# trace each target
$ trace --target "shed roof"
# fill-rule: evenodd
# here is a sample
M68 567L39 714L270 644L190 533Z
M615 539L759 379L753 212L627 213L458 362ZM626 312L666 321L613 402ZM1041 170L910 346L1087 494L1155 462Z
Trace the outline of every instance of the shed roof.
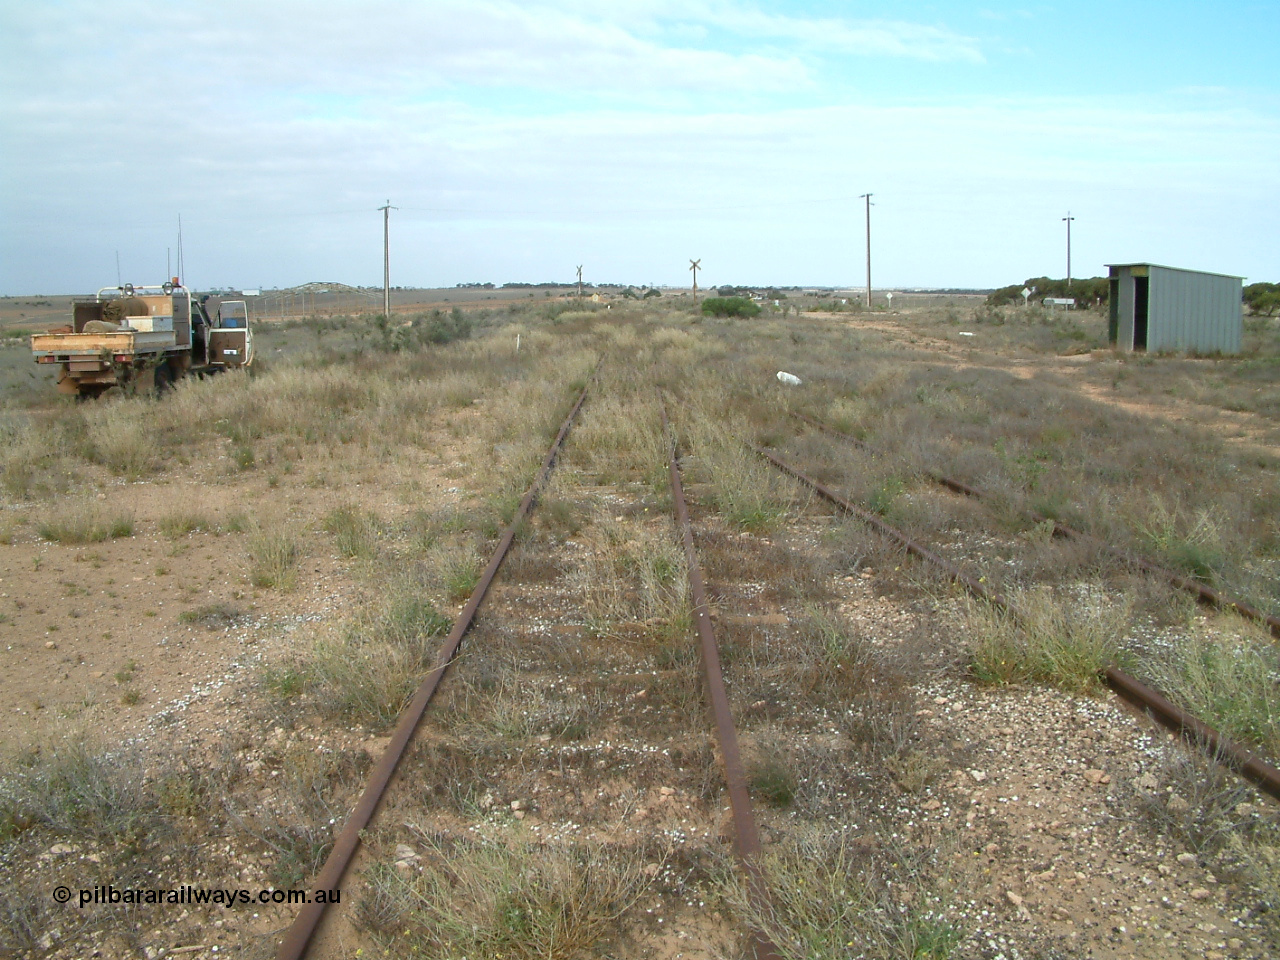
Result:
M1230 277L1228 278L1243 280L1245 276L1225 274L1208 271L1188 269L1188 268L1173 267L1166 265L1147 262L1132 262L1126 263L1105 264L1108 268L1115 267L1138 267L1136 266L1154 267L1181 272L1201 274L1211 276Z

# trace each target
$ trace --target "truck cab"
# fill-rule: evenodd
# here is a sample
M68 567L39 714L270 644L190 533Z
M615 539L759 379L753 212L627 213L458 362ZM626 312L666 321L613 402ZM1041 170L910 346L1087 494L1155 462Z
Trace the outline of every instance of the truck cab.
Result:
M223 300L217 306L216 319L208 332L208 363L211 368L230 369L249 366L253 358L253 345L247 303L240 300Z

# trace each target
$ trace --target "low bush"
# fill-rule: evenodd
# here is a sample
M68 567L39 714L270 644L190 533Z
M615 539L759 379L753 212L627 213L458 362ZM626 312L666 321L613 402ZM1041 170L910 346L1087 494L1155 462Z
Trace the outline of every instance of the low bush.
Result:
M704 315L720 317L745 317L749 318L758 316L761 312L759 305L746 297L713 297L703 300L701 306L701 311Z
M473 327L472 321L459 309L455 307L448 315L438 310L423 318L418 318L414 322L424 342L438 345L469 338Z

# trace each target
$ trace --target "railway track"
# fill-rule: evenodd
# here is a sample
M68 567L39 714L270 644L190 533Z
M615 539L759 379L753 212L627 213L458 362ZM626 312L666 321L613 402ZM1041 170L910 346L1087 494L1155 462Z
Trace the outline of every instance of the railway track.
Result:
M688 567L689 588L693 602L693 619L699 637L707 690L721 751L725 779L732 810L737 854L755 909L767 910L769 895L760 869L761 843L753 811L733 717L725 687L719 651L712 622L710 607L693 538L693 529L684 492L677 445L669 433L665 405L663 411L663 430L668 439L668 466L676 522L680 532ZM758 960L780 960L778 949L761 931L752 930L749 946L750 955Z
M401 714L382 755L373 767L359 800L338 834L331 851L316 879L315 886L320 889L339 889L344 875L360 843L361 834L372 820L423 713L457 654L521 526L532 511L540 491L545 486L575 419L584 403L590 388L589 382L582 390L562 424L535 479L528 488L466 604L440 649L436 665L423 681ZM327 902L312 902L302 908L280 942L277 951L277 960L296 960L306 955L308 945L328 906Z
M528 488L514 516L503 533L474 590L441 647L434 669L427 675L397 721L385 751L372 770L359 800L338 834L331 851L313 884L320 889L339 889L365 832L373 819L425 711L458 653L519 531L528 520L554 468L572 426L587 397L591 385L584 387L560 428L533 483ZM708 702L716 734L732 816L734 850L752 904L765 911L770 898L760 866L761 844L724 679L707 594L702 577L683 485L677 445L662 410L674 520L679 531L685 555L693 621L699 640ZM305 904L278 944L276 960L299 960L305 956L329 904L325 902ZM781 954L768 936L756 928L747 931L746 954L752 960L781 960Z
M1106 682L1121 696L1147 711L1165 726L1205 749L1209 754L1253 783L1273 798L1280 799L1280 770L1173 703L1161 693L1115 666L1107 666L1104 672ZM1019 610L1008 598L884 521L881 517L852 503L827 486L766 449L753 447L756 452L776 467L799 481L848 514L855 516L901 546L910 554L938 568L950 579L981 599L1019 618ZM1178 575L1143 560L1141 569L1159 573L1180 587L1191 589L1208 602L1241 612L1265 623L1275 632L1275 618L1267 617L1251 607L1226 598ZM932 479L949 488L970 496L983 497L980 492L957 481L936 475ZM1134 559L1125 552L1109 548L1113 554L1128 560ZM1077 531L1062 527L1067 536L1082 537Z
M849 352L847 364L807 326L637 323L616 307L526 335L523 354L468 346L473 365L499 369L388 408L438 411L433 418L402 417L409 452L395 478L365 475L312 493L296 517L323 589L338 581L343 599L302 636L281 635L262 678L222 755L201 751L189 778L157 780L157 802L222 795L224 817L192 818L184 855L142 861L164 878L223 874L280 888L343 889L341 908L273 906L249 916L193 911L155 931L146 913L121 918L126 942L101 944L96 931L49 956L136 955L144 944L325 958L364 954L574 960L589 954L643 960L840 956L947 958L1097 955L1263 957L1264 893L1226 842L1280 852L1280 820L1273 806L1115 698L1025 672L1009 684L980 682L979 645L1076 636L1056 615L1087 606L1103 629L1121 628L1173 674L1185 649L1270 649L1234 618L1191 619L1194 604L1071 528L1008 512L1020 501L1121 503L1111 515L1155 524L1169 503L1178 537L1220 489L1191 487L1202 450L1179 459L1159 487L1156 465L1139 473L1069 470L1129 434L1049 401L1022 424L987 411L1020 409L1011 397L966 407L988 384L960 384L955 403ZM876 433L877 458L786 423L792 399ZM1221 581L1266 595L1265 522ZM1202 745L1216 735L1111 670L1106 679ZM737 441L774 435L768 447L845 499L835 506ZM1265 477L1219 511L1234 534L1265 505ZM813 376L800 391L776 386L774 363L813 356ZM927 462L992 486L991 510L967 483L902 467L924 449ZM50 844L41 830L26 833L33 903ZM583 392L564 386L608 351L619 357ZM329 470L282 479L287 493L324 486ZM1065 493L1065 476L1097 478L1096 500ZM970 603L928 570L935 568L987 602ZM971 642L956 654L957 613ZM1021 603L1041 622L1018 624ZM108 864L111 847L83 847Z
M720 649L714 632L712 607L703 578L685 493L679 451L663 410L663 434L672 509L683 550L691 599L692 626L699 636L706 694L717 736L722 775L732 821L732 843L746 892L757 916L771 912L771 895L762 866L762 845L722 667ZM364 791L314 885L326 889L340 887L364 832L370 825L427 706L454 660L516 536L528 523L541 493L545 490L574 420L584 405L589 388L583 388L535 478L476 587L442 647L434 670L427 676L397 724L389 746L372 771ZM1164 723L1207 745L1271 795L1280 797L1280 772L1225 739L1140 683L1117 670L1107 670L1107 681L1126 697L1138 701ZM994 605L1011 608L1009 599L870 513L862 510L765 449L757 453L843 510L861 518L914 555L947 572L952 579ZM295 960L305 955L324 914L324 905L308 905L299 914L278 947L278 960ZM767 932L757 925L749 925L746 944L751 957L770 960L783 956ZM978 491L950 487L973 497ZM874 710L877 704L868 700L867 709Z
M1038 523L1051 523L1054 535L1090 543L1127 565L1159 578L1196 597L1203 602L1219 608L1233 611L1246 619L1265 625L1273 636L1280 638L1280 617L1268 614L1241 600L1232 597L1205 584L1164 567L1142 556L1113 546L1046 515L1032 511L1030 516ZM930 470L927 474L930 480L951 491L982 501L989 499L985 492L962 481ZM830 426L798 412L794 412L793 416L812 427L840 438L868 452L874 452L874 448L858 438L834 429Z

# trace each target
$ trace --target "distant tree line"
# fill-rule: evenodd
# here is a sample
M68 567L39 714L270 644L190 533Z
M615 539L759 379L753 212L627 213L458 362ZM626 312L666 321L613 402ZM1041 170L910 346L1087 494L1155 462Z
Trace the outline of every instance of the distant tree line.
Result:
M1243 300L1252 315L1272 316L1280 307L1280 284L1263 282L1246 285L1243 289Z
M717 288L717 292L720 297L743 297L752 298L759 297L765 299L787 299L787 294L780 289L773 287L761 288L742 286L723 285Z
M1023 303L1022 290L1028 288L1034 291L1028 301L1042 303L1045 298L1074 298L1079 306L1091 306L1096 302L1106 304L1109 298L1109 281L1108 277L1072 278L1069 289L1066 279L1053 279L1046 277L1028 278L1025 282L997 289L987 296L986 304L991 307Z

